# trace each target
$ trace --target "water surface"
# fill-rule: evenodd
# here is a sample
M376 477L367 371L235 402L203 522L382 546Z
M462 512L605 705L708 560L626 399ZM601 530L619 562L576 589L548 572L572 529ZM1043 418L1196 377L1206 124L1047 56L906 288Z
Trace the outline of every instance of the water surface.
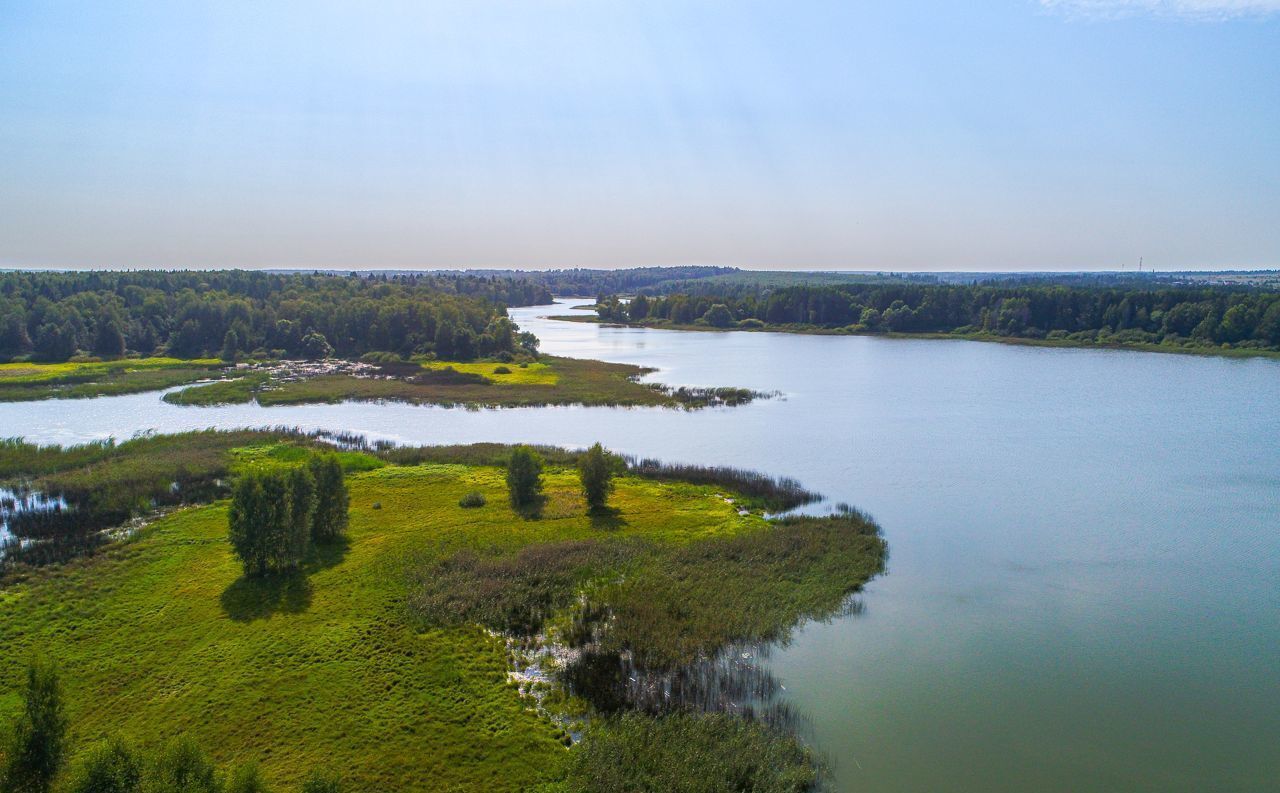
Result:
M889 573L869 585L858 614L804 628L769 661L792 701L811 718L814 742L832 759L838 791L1255 791L1280 789L1280 377L1280 362L1110 351L1020 347L988 343L752 333L693 333L604 327L539 319L580 301L512 311L518 322L541 337L545 352L658 367L655 379L675 385L733 385L786 394L744 407L694 411L568 407L474 411L390 404L198 408L167 405L155 394L0 405L4 433L61 443L154 430L277 425L347 430L409 443L523 441L582 446L599 440L616 450L675 461L736 465L785 476L872 513L885 528L890 545Z

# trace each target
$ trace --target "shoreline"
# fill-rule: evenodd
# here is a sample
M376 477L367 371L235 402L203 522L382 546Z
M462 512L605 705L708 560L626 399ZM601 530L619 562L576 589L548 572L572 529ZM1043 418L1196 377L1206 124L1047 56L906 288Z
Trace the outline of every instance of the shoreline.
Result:
M732 327L720 328L707 325L665 323L663 324L606 322L597 317L570 315L549 315L546 319L636 329L709 332L765 332L801 335L846 336L898 339L974 341L1049 348L1107 350L1191 355L1226 358L1259 358L1280 361L1280 351L1242 348L1198 347L1186 347L1148 343L1123 342L1113 343L1092 343L1062 339L1042 339L1015 337L1003 337L977 333L957 334L938 332L909 333L897 332L882 333L849 331L841 328L803 327L776 325L766 325L762 327Z

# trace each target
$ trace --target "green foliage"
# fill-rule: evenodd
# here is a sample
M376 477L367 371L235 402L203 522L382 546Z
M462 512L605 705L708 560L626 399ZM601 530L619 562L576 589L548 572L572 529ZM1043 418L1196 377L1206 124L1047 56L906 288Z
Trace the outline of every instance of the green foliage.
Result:
M551 302L548 290L525 279L462 275L356 275L278 274L245 271L179 272L140 271L136 272L0 272L0 360L32 354L45 361L67 361L80 349L115 358L131 349L146 356L164 348L177 357L189 358L218 353L230 361L248 349L280 350L289 357L357 357L370 350L406 354L431 351L444 340L439 328L447 328L447 346L467 357L528 348L505 316L504 306Z
M542 479L543 459L529 446L518 446L512 451L507 467L507 482L510 502L516 509L524 509L537 505L543 486Z
M304 781L301 787L301 793L342 793L344 789L341 779L337 775L323 771L313 771Z
M66 793L136 793L140 788L143 771L143 761L130 746L116 735L94 745L79 758L71 774Z
M221 793L216 770L213 764L201 747L190 737L183 736L172 740L151 759L143 775L140 793Z
M478 491L470 491L461 498L458 503L461 508L477 508L485 506L487 502L485 495Z
M309 473L298 468L294 471L266 469L247 472L240 477L234 488L228 518L230 541L248 576L259 576L296 569L302 562L311 537L307 521L295 522L293 513L294 499L293 484L299 473L309 478Z
M613 467L608 456L600 443L592 445L579 459L578 467L586 503L593 509L599 509L604 507L613 488Z
M65 740L68 723L64 711L61 688L56 670L48 662L36 661L28 665L25 686L21 693L22 707L8 737L0 783L3 793L47 793L64 760Z
M718 714L674 714L656 717L630 712L618 718L592 723L571 759L564 790L568 793L615 793L623 791L662 791L668 793L802 793L816 789L819 766L810 751L794 738L774 731L760 723Z
M601 321L725 328L735 326L813 332L877 332L919 334L949 334L1006 339L1039 340L1050 338L1063 342L1180 349L1184 348L1280 351L1280 292L1241 288L1177 286L1158 282L1103 281L1099 284L1004 280L969 284L928 283L902 278L837 278L834 283L817 277L810 283L783 280L776 284L735 275L731 278L708 278L677 285L685 289L649 299L630 317L614 295L601 295L596 308Z
M308 467L315 484L315 505L310 534L311 538L319 543L342 537L348 524L349 495L345 482L342 462L336 453L311 456Z
M709 325L720 328L726 328L734 324L734 317L729 307L722 303L715 303L703 314L702 319Z
M239 766L234 770L228 780L223 793L269 793L270 789L262 775L257 763L247 763Z

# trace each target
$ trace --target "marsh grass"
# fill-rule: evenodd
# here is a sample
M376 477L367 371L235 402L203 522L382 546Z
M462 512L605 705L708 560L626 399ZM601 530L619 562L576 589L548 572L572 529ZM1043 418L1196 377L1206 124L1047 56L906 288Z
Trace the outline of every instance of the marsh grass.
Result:
M115 395L157 390L193 382L210 377L225 366L224 362L214 359L182 359L150 358L58 363L0 363L0 401L21 401L54 398L87 398L103 395Z

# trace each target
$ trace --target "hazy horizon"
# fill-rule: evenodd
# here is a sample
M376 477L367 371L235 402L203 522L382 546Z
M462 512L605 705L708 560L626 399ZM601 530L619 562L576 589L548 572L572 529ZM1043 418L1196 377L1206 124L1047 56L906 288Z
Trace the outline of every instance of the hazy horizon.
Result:
M918 2L865 6L833 2L492 2L391 5L371 9L352 4L46 4L0 9L0 268L553 269L709 264L755 269L923 272L1093 271L1174 270L1273 269L1280 265L1280 6L1275 0L1005 0L980 5Z

